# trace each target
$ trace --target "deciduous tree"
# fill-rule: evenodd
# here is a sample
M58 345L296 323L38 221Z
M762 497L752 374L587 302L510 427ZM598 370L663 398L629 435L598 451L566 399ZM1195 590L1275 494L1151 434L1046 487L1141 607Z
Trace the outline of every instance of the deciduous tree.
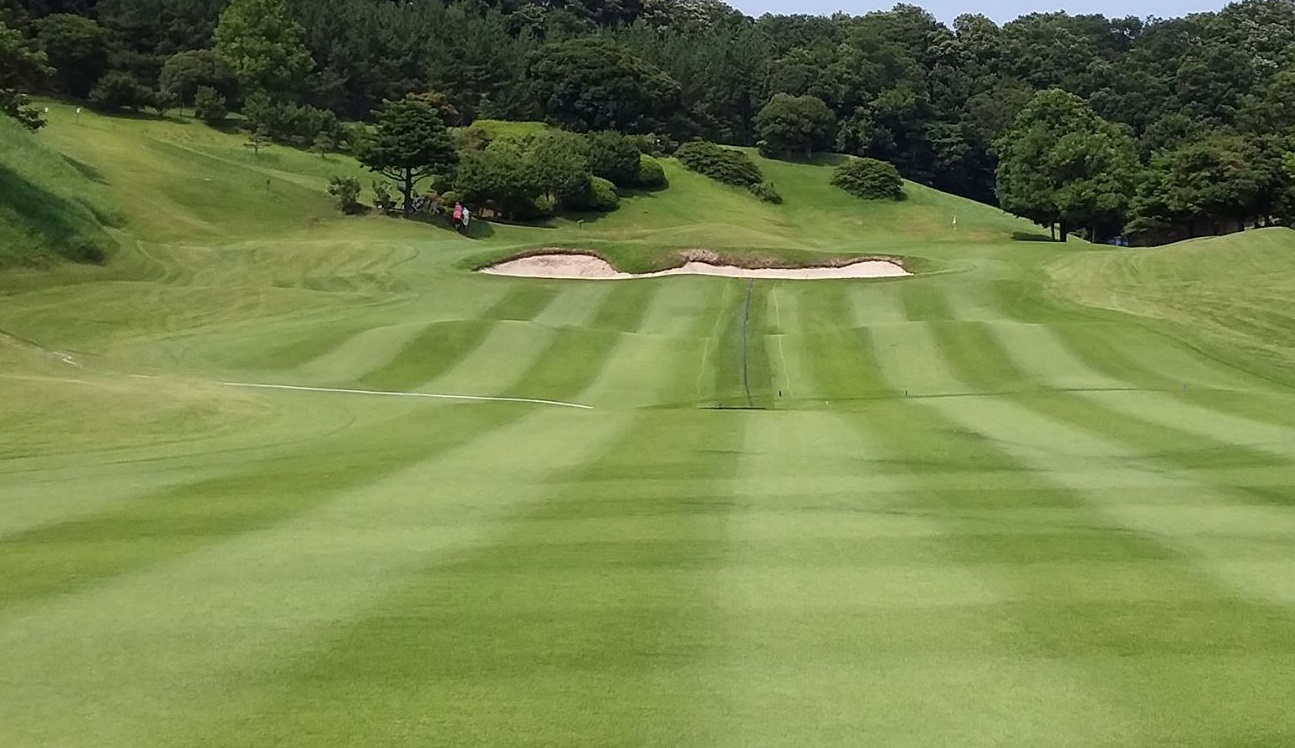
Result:
M248 91L262 91L273 94L291 92L301 88L304 77L313 67L313 61L303 42L304 29L291 16L285 0L231 0L220 16L214 35L215 51L233 70L241 85Z
M1115 126L1101 119L1079 97L1056 88L1036 94L1020 113L1010 130L996 143L1000 157L997 175L997 195L1004 209L1054 229L1059 222L1063 242L1071 228L1093 228L1100 221L1103 226L1123 224L1123 212L1135 186L1136 154L1131 138Z
M810 158L816 150L823 150L835 142L837 123L836 115L818 98L809 95L796 97L781 93L775 95L760 111L756 117L757 134L765 144L761 149L767 151L766 155L777 154L785 156L795 152Z

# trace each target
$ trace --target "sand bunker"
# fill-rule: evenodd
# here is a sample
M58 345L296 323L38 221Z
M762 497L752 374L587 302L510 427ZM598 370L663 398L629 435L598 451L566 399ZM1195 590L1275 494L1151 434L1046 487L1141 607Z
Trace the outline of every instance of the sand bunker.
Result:
M640 274L620 272L604 259L592 255L573 253L544 253L517 258L481 268L480 272L503 276L555 279L626 279L660 277L675 275L699 275L738 278L806 280L819 279L884 278L912 275L895 261L877 259L863 260L834 267L775 268L747 268L699 260L690 260L676 268Z

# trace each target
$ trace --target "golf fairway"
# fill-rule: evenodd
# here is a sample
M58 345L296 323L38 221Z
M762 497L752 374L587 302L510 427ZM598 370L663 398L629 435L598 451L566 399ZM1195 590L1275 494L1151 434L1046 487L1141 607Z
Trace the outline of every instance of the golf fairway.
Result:
M634 198L604 222L534 230L505 227L480 243L393 219L217 222L214 208L115 182L145 163L162 176L182 129L88 118L101 132L92 146L54 118L54 146L101 169L136 231L108 267L6 272L0 308L0 746L13 747L311 746L1287 746L1295 737L1295 377L1290 371L1295 234L1280 228L1144 253L1009 239L1029 225L967 206L953 235L943 197L914 190L908 219L876 213L877 234L825 198L796 199L821 172L812 166L768 165L789 201L776 209L672 169L670 191ZM613 282L485 277L470 268L544 242L651 259L676 248L906 255L922 270L910 279L769 282L686 276ZM211 201L264 200L233 188L274 178L281 205L315 200L318 157L291 153L253 171L237 143L213 146ZM590 407L376 395L364 391L546 400ZM696 202L714 221L680 218Z

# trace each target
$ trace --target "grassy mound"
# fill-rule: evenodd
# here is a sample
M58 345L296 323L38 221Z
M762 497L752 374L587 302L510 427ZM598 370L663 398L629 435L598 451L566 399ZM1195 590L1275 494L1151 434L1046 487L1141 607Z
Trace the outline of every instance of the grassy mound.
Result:
M11 118L0 116L0 265L21 265L45 262L58 257L84 262L103 262L117 244L104 227L114 222L114 213L96 182L97 173L94 169L50 150L40 139L20 126Z
M1272 370L1289 370L1295 359L1295 229L1272 228L1148 249L1083 253L1060 261L1049 269L1055 290L1079 303L1170 322L1181 332L1207 338L1224 355Z

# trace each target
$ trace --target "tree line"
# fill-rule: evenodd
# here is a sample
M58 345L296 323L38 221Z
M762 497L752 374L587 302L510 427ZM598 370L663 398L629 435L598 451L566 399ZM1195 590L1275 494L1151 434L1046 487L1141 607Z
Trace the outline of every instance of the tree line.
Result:
M948 26L912 4L860 16L746 15L712 0L0 0L0 55L38 54L46 75L0 73L0 105L15 112L17 91L36 90L96 101L103 108L197 106L213 122L235 109L270 138L326 148L346 146L345 121L370 120L385 102L432 91L444 97L451 125L467 125L477 118L543 120L577 132L609 130L761 148L768 156L796 158L827 149L889 162L906 178L1004 208L1057 229L1103 240L1122 234L1144 244L1290 220L1295 116L1295 4L1288 0L1243 0L1219 11L1174 19L1107 18L1099 15L1031 14L1001 26L980 15L962 15Z

